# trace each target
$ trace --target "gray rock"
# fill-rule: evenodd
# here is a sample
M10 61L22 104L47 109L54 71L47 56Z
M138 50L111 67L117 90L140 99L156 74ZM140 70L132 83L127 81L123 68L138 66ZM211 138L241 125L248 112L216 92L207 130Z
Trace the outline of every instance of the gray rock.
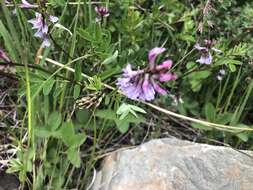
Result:
M101 171L97 173L95 181L93 185L93 190L253 190L253 159L249 156L229 148L195 143L180 140L173 138L165 139L153 140L135 148L116 152L105 158ZM253 152L247 151L246 153L253 156Z
M0 171L0 190L17 190L19 186L19 182L17 178L18 177L16 177L13 175L4 173L3 171Z

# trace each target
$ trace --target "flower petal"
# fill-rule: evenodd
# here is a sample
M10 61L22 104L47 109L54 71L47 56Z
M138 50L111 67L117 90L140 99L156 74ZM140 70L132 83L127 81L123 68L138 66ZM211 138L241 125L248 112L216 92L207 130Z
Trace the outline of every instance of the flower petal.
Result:
M49 17L49 21L53 23L54 23L58 22L59 18L55 16L50 15Z
M199 62L201 64L211 64L212 60L213 59L211 54L209 53L206 55L201 55L200 59L199 59L195 62Z
M154 89L155 89L155 91L163 95L166 95L167 93L167 91L159 86L158 84L151 79L152 84Z
M177 79L177 75L173 73L163 73L159 75L159 78L160 82L166 82L172 80L176 80Z
M204 47L201 47L198 42L197 45L196 43L194 47L197 48L195 49L202 51L200 50L204 50L208 51L208 48Z
M25 0L22 0L22 4L20 4L20 8L37 8L38 6L39 5L35 5L31 4Z
M43 40L42 44L41 45L42 48L47 47L49 47L51 45L49 40L46 36Z
M161 64L157 66L156 65L156 70L159 71L165 69L170 69L171 68L173 63L172 60L164 60L166 61L162 62L162 64Z
M38 31L34 34L34 36L39 38L43 38L44 36L43 32L39 31L41 30L36 30Z
M140 74L144 73L144 70L140 70L134 71L133 72L131 64L128 64L123 70L124 73L123 74L124 77L130 77L130 78Z
M154 63L157 56L162 53L166 51L166 49L164 48L156 47L151 50L149 52L148 58L150 63Z

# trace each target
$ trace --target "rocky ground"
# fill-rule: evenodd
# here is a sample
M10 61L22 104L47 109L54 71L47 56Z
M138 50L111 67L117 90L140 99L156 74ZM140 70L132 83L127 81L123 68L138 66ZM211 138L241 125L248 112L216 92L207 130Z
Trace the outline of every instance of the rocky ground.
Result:
M225 147L194 143L188 141L184 141L172 138L152 140L135 148L121 151L112 154L105 159L102 169L94 177L93 190L179 190L252 190L253 184L253 152L245 151L240 151Z

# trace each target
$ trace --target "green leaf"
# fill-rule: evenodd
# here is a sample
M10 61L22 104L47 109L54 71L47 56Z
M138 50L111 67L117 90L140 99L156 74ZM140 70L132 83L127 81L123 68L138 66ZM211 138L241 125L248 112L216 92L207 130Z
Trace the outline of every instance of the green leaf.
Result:
M189 73L188 79L189 77L189 81L191 85L191 89L195 92L197 92L201 89L202 85L202 83L204 80L205 79L211 75L211 72L209 71L196 71L198 72L194 72L190 74Z
M74 76L76 81L81 81L82 77L82 74L81 65L82 64L79 63L75 64L75 71Z
M73 122L67 122L63 124L60 130L60 134L61 138L66 146L71 147L79 147L86 139L86 135L82 133L77 134L76 135L74 131L74 127L72 123Z
M196 123L192 123L191 125L194 129L195 128L208 131L212 130L212 128L206 126L201 124Z
M15 48L14 47L12 39L9 33L2 22L1 20L0 22L0 33L3 38L5 43L5 47L7 48L8 52L8 53L10 56L11 60L14 60L12 61L17 62L18 58L17 60L17 53Z
M82 124L86 124L89 119L91 114L90 113L87 109L79 109L81 110L77 110L75 114L76 114L76 118L78 122Z
M219 65L240 65L243 63L241 61L232 59L230 58L223 58L217 61L218 66Z
M79 149L71 147L67 150L66 154L67 153L68 160L76 167L79 168L81 164L81 161L79 153Z
M80 96L80 94L81 90L80 85L75 85L74 88L74 96L73 94L75 100L76 99Z
M105 109L103 110L99 110L95 112L95 114L96 116L104 119L113 120L117 119L116 116L115 112L113 110L109 109Z
M250 133L246 132L242 132L235 135L242 140L242 141L247 142L250 136ZM241 124L236 125L236 127L241 128L248 128L250 127L246 125L241 123Z
M51 136L52 135L52 131L48 130L49 127L42 126L38 126L34 128L35 132L34 131L35 135L35 136L43 138L47 138Z
M202 85L201 83L203 82L199 80L190 80L191 88L193 91L193 92L197 92L201 89Z
M232 121L233 114L231 113L225 113L223 114L218 116L217 120L216 118L216 123L221 124L225 124L223 125L227 124Z
M71 143L67 144L71 147L78 147L82 145L85 141L87 136L83 133L80 133L73 136L70 136L70 139Z
M127 115L123 120L117 119L115 119L115 122L117 127L121 133L124 133L128 131L130 123L133 123L138 124L145 121L145 118L141 117L139 117L137 118L132 115Z
M192 80L197 80L204 79L210 76L211 74L211 72L206 70L204 71L199 71L191 73L188 77Z
M23 170L23 165L20 161L19 159L11 159L9 165L8 170L7 168L6 173L13 173L18 172Z
M83 29L78 28L77 30L77 34L79 35L86 40L91 42L95 41L93 36L91 35L90 34L90 33Z
M115 74L119 73L121 71L120 67L116 66L118 67L110 69L98 74L98 78L99 77L102 79L100 80L104 80L110 77Z
M120 120L124 119L130 112L132 114L136 117L138 117L136 113L136 112L145 113L147 112L141 108L137 106L132 105L123 103L119 108L116 113L118 115L120 115Z
M145 114L146 114L146 111L143 109L139 107L134 105L130 105L130 108L135 111L138 112Z
M249 134L245 132L241 133L240 133L236 135L236 136L242 140L242 141L247 142L249 138Z
M118 129L121 133L126 133L128 131L129 127L129 122L126 120L116 120L115 122Z
M63 123L61 128L60 129L60 134L62 139L65 144L65 145L70 146L72 144L71 140L72 142L72 137L75 135L74 130L74 128L72 122L66 122L64 123Z
M62 118L61 113L57 112L54 112L50 114L48 119L47 124L50 128L51 131L53 131L57 129L60 125L62 121Z
M88 83L87 88L87 89L97 91L101 90L102 86L102 83L100 78L96 76L95 76L88 78L89 85Z
M178 38L184 41L189 42L195 42L196 41L194 37L194 36L186 34L182 34L178 36Z
M216 112L215 108L212 103L208 103L206 104L204 110L205 108L205 115L208 121L213 122L214 121L216 116Z
M234 65L230 64L228 65L231 72L235 72L236 70L236 66Z
M194 68L197 64L194 62L189 62L186 64L186 68L189 70Z
M47 80L44 86L43 87L43 93L45 96L49 95L49 94L51 91L54 85L55 81L55 80L51 78L52 79Z
M116 50L114 54L111 56L105 59L102 63L104 65L109 64L113 62L117 59L118 55L118 50Z

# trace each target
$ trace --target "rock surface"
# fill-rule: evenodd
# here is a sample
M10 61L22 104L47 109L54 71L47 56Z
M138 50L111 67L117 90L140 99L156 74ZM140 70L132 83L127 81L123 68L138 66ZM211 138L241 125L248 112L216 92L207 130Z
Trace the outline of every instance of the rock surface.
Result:
M165 139L153 140L136 148L120 151L112 154L105 159L104 164L100 172L97 173L95 181L93 185L93 190L253 190L253 159L249 156L229 148L223 147L200 144L180 140L173 138ZM246 153L253 156L252 152L247 151Z
M13 175L4 173L3 171L0 171L0 190L17 190L19 186L19 182L17 178Z

